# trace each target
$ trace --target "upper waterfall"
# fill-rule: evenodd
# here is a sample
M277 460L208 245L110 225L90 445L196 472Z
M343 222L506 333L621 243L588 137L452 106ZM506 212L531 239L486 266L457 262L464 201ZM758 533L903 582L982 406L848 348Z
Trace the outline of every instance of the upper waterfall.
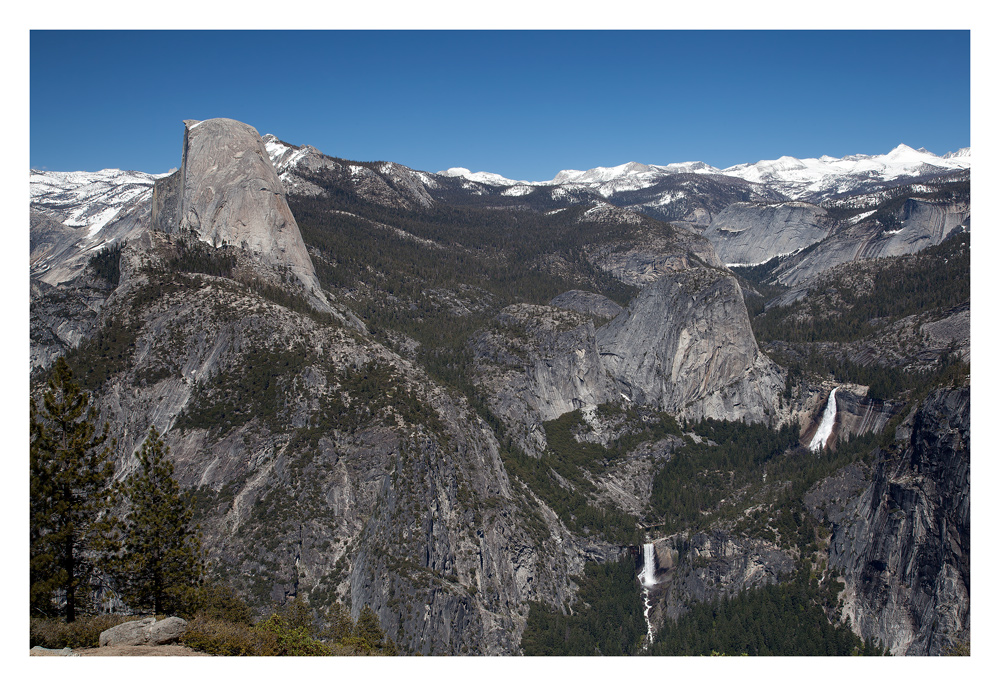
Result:
M826 445L832 433L836 416L837 407L836 404L836 387L831 392L819 426L814 436L809 445L809 449L814 452L822 450Z

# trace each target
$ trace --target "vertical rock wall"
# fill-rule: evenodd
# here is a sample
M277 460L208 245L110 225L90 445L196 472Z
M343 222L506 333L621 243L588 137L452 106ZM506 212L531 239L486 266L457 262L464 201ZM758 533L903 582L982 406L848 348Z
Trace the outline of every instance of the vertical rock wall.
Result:
M936 390L899 426L895 446L884 452L869 477L853 466L820 483L806 496L806 504L831 525L830 564L846 579L845 614L862 638L878 640L895 655L937 655L968 639L970 624L970 443L970 393L967 387Z
M328 308L309 256L295 220L287 204L284 190L258 133L253 127L231 119L212 119L203 121L186 120L182 164L177 173L157 182L154 188L152 219L152 228L169 233L193 233L201 240L213 245L233 245L255 255L267 266L289 271L295 276L317 307Z

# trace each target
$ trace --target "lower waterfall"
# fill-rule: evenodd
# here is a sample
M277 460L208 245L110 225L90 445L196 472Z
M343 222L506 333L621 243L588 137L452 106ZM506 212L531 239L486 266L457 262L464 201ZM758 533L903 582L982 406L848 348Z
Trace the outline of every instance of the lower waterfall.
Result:
M653 632L650 620L649 613L651 609L651 604L649 596L649 592L651 588L655 583L655 552L653 543L643 543L643 568L638 577L643 587L644 616L647 626L647 638L646 647L651 646L653 639Z
M836 402L836 387L831 392L819 426L813 438L810 442L809 447L811 451L817 452L823 449L828 441L832 433L837 411Z

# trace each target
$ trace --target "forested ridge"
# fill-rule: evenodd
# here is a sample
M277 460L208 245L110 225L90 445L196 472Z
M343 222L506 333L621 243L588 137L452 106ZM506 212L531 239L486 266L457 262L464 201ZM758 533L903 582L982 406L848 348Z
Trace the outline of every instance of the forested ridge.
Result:
M969 233L959 233L944 242L913 255L877 259L838 267L812 285L804 301L770 308L751 321L757 339L762 343L777 340L792 342L830 341L843 343L863 339L885 328L890 323L908 316L952 308L968 301L971 287Z
M930 388L956 383L969 375L969 364L951 349L942 350L928 361L915 334L906 334L906 322L912 328L968 308L971 289L970 268L970 234L960 232L941 243L914 254L851 263L834 268L810 287L801 300L785 305L762 309L750 320L759 345L773 360L788 370L786 398L791 396L791 387L808 375L831 376L839 381L869 386L868 395L875 400L887 400L908 394L923 395ZM752 280L765 278L765 269L734 269L763 292L775 296L782 290ZM886 352L872 361L870 351L878 347Z
M647 654L655 656L685 655L827 656L883 655L881 647L872 643L866 644L845 625L832 623L828 617L826 608L838 608L837 594L844 586L828 577L819 578L803 566L789 581L754 589L744 589L734 596L705 603L694 603L686 614L676 621L668 620L656 637Z

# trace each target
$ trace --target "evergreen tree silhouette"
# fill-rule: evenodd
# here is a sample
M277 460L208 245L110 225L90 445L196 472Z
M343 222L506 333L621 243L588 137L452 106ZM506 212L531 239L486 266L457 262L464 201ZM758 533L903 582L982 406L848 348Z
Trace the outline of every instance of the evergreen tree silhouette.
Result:
M115 521L106 513L114 506L113 465L110 455L115 442L109 439L107 423L98 434L94 409L90 405L89 395L74 382L72 372L62 357L55 362L40 408L32 399L30 406L30 599L33 612L49 614L54 610L54 596L59 593L65 597L65 617L69 623L76 619L81 588L89 579L96 562L114 549L108 535Z

